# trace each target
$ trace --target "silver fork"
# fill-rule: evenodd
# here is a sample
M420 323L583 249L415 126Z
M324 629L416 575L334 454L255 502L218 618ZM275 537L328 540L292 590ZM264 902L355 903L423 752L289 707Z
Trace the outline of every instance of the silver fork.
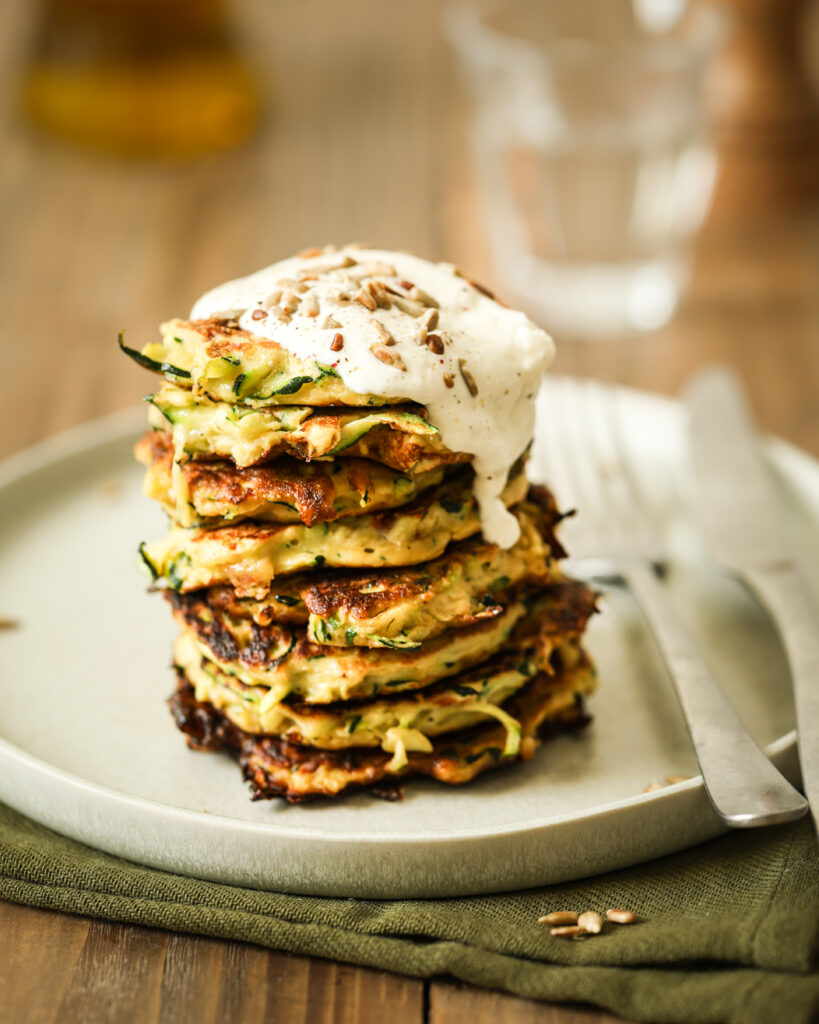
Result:
M708 795L721 819L732 828L779 824L802 816L808 808L805 800L776 769L747 732L679 618L654 567L665 560L646 503L642 501L624 445L616 390L596 382L550 377L546 397L550 419L567 425L558 438L543 423L540 453L559 500L579 509L573 528L576 556L585 561L599 559L625 582L640 607L666 663L683 712Z

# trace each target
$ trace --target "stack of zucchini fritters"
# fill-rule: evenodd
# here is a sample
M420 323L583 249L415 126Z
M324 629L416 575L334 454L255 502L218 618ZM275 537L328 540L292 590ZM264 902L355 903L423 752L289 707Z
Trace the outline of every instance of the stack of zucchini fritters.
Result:
M483 540L468 455L447 450L422 406L383 404L349 390L331 365L306 361L228 318L172 321L162 327L161 341L128 355L165 377L157 392L149 397L151 429L135 448L146 468L145 492L163 505L172 522L167 538L141 547L142 560L163 589L182 631L173 654L179 685L169 704L177 724L195 749L227 749L236 756L256 798L283 797L292 802L366 785L380 795L396 795L398 780L416 773L459 785L492 768L531 757L542 735L586 723L582 697L594 688L594 671L579 642L595 602L591 590L559 573L558 561L564 554L553 532L560 517L549 491L527 484L523 456L510 472L502 498L520 525L520 540L507 550ZM293 318L305 292L297 277L275 307ZM401 295L402 285L387 282L385 294ZM359 273L353 283L366 289L369 279Z

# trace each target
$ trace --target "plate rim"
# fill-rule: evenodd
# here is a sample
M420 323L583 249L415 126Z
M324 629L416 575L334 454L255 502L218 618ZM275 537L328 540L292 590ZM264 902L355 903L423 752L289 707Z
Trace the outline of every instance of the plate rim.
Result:
M318 828L305 829L284 821L254 822L216 813L198 811L132 794L85 778L61 768L0 736L0 764L11 762L60 786L62 791L85 794L131 811L137 810L157 817L181 818L191 825L246 835L266 835L313 844L343 846L352 842L376 847L385 845L411 847L464 844L544 832L555 826L604 818L621 811L668 802L683 793L704 788L701 775L653 793L639 793L581 811L541 816L487 830L476 827L433 832L390 833L386 841L383 833L347 828L343 831ZM0 493L53 464L87 455L95 449L120 444L145 428L144 407L130 406L59 431L0 460ZM799 475L814 478L819 493L819 459L793 443L777 437L765 436L765 446L776 468L783 462L796 467ZM673 397L616 383L617 389L626 393L629 399L654 405L665 414L683 415L679 401ZM765 753L777 762L795 753L797 736L794 728L765 746ZM713 835L725 830L714 816Z

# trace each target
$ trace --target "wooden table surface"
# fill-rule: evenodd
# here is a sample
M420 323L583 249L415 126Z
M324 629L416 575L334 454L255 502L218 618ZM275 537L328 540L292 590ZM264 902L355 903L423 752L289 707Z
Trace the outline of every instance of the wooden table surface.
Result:
M0 456L72 424L136 402L147 387L144 375L116 351L116 332L125 327L134 346L152 337L158 321L186 311L202 289L312 244L361 239L452 261L492 284L465 136L465 110L440 30L436 0L418 1L396 31L393 5L367 0L330 5L314 0L271 7L263 0L248 0L241 9L248 44L273 101L267 121L251 145L215 159L171 166L126 164L66 150L30 135L7 110L0 139L0 308L3 314L3 415ZM568 1024L615 1019L596 1011L541 1005L440 980L425 982L356 967L273 953L245 944L177 935L0 903L0 1022L115 1022L389 1020L391 1024L506 1021ZM675 321L659 333L622 342L563 345L555 367L672 394L695 367L718 360L740 372L761 425L819 455L819 217L814 209L789 218L757 210L742 224L714 218L701 239L693 287ZM7 98L23 57L28 4L4 4L0 18L0 60Z

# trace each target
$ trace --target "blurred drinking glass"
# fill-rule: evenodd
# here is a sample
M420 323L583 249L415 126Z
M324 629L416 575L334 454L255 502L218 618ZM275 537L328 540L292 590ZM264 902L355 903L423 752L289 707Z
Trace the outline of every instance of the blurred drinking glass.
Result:
M250 134L258 118L258 98L255 83L231 37L225 0L42 0L36 19L33 49L23 74L23 102L29 118L41 128L77 143L133 156L184 157L237 145Z
M684 0L565 0L547 3L504 0L496 3L456 3L447 9L445 26L475 95L474 139L479 179L497 281L506 294L565 336L596 338L658 328L671 318L690 274L692 240L707 211L715 177L716 160L707 141L704 95L704 68L722 37L722 24L712 10L699 5L689 10Z

